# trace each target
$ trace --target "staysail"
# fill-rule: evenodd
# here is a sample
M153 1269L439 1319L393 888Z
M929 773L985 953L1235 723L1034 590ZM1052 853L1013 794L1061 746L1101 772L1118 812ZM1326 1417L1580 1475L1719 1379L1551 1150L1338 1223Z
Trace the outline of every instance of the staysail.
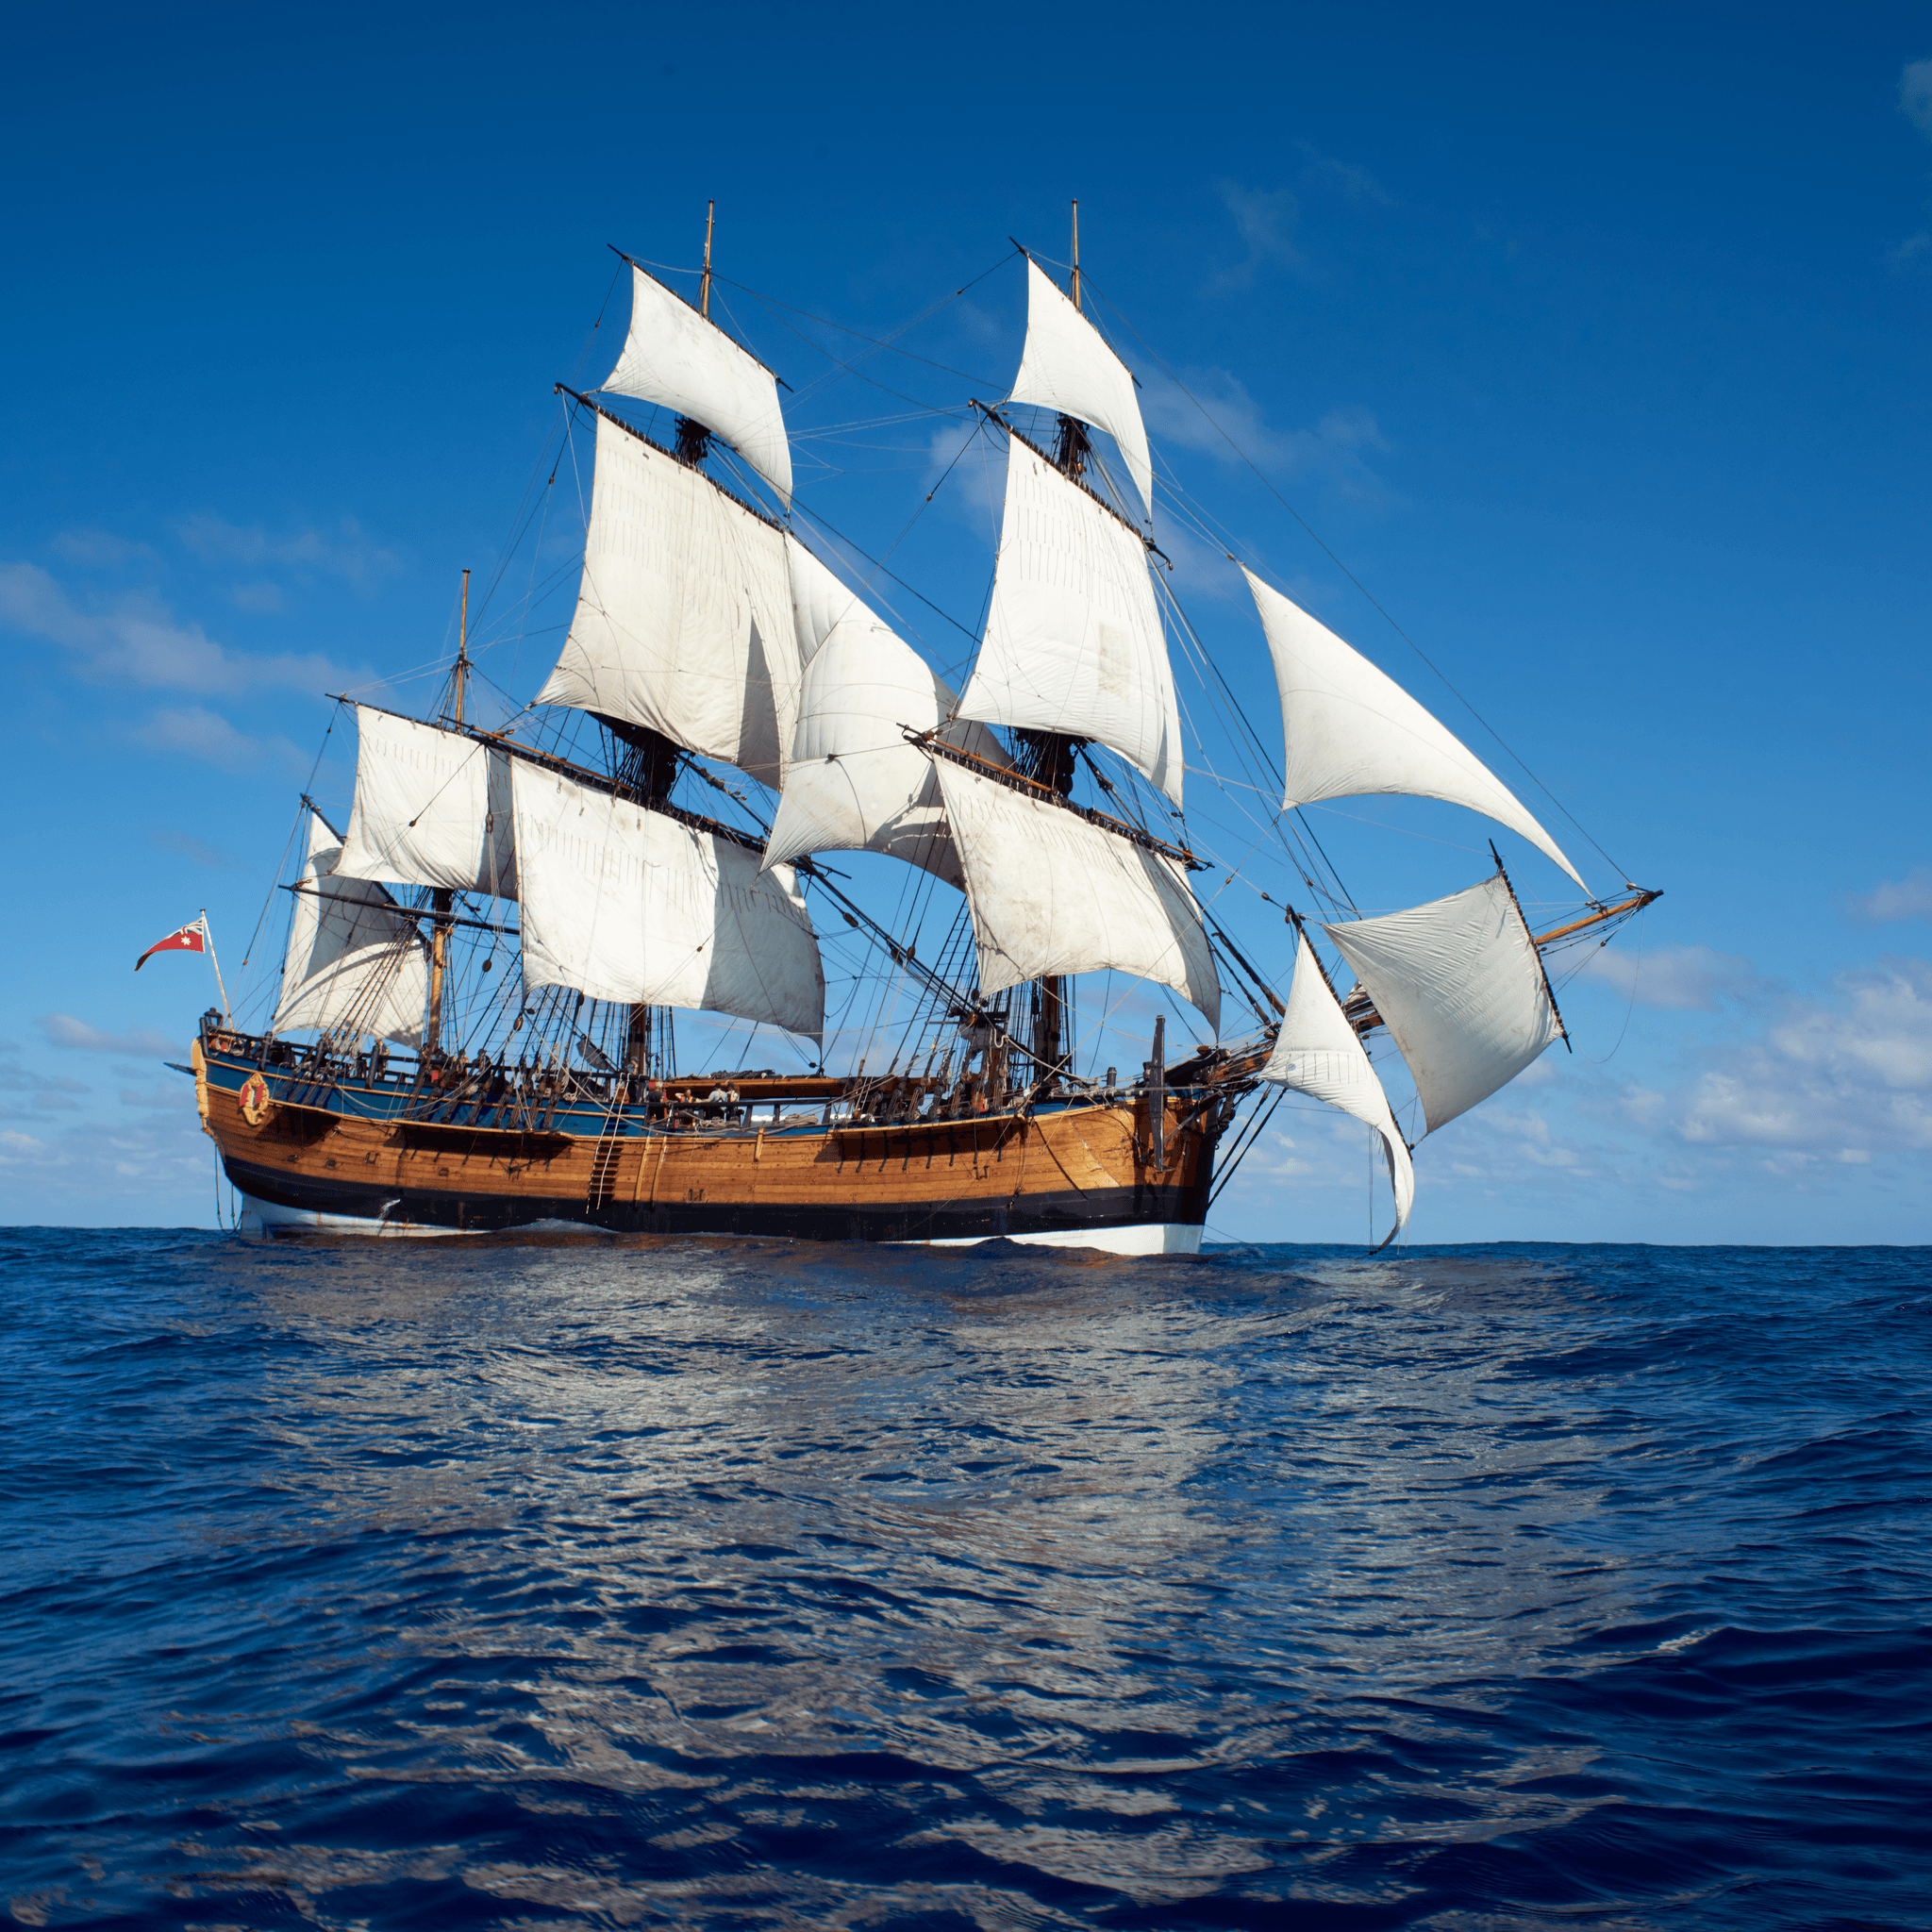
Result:
M597 420L595 471L579 600L563 651L536 701L575 707L655 729L687 749L737 765L775 790L781 780L796 718L798 658L782 533L694 470L601 416Z
M509 799L509 754L466 736L358 704L356 791L349 825L335 870L337 878L376 879L514 899L518 892Z
M772 373L688 303L633 263L633 299L627 341L603 391L644 400L690 418L727 442L774 488L787 509L791 504L791 472L788 440Z
M272 1033L311 1027L342 1035L375 1035L412 1048L420 1046L429 979L428 961L414 921L402 914L380 885L336 877L335 867L341 849L338 837L311 809L305 864L295 891L279 1001L271 1024Z
M931 731L951 715L957 699L948 686L815 557L795 540L788 540L799 644L806 659L792 754L763 861L766 867L816 851L870 849L910 862L958 887L965 882L946 826L932 759L905 738L905 728ZM946 728L944 737L998 765L1008 762L996 740L983 725L959 723Z
M1048 799L1025 796L1000 780L982 777L942 758L934 761L950 830L963 865L976 946L980 991L987 996L1033 978L1112 968L1172 987L1183 994L1218 1031L1220 989L1199 908L1177 865L1162 856L1100 827Z
M1332 798L1373 793L1396 793L1435 798L1477 811L1526 838L1587 890L1578 873L1544 828L1500 780L1414 698L1324 625L1243 568L1274 660L1288 745L1284 809Z
M823 1032L824 994L818 942L791 869L779 866L760 876L758 854L724 838L518 760L510 776L520 872L525 986L562 985L605 1001L707 1009L770 1024L814 1039Z
M1383 1247L1407 1224L1414 1197L1413 1164L1378 1076L1323 971L1305 934L1299 934L1293 976L1274 1048L1258 1078L1301 1091L1343 1110L1375 1129L1383 1141L1395 1199L1396 1222Z
M1179 806L1182 800L1183 758L1173 677L1142 540L1087 490L1059 474L1019 436L1010 439L1002 532L984 641L958 713L963 718L1098 740L1118 752Z
M1500 874L1469 889L1415 908L1359 921L1324 925L1389 1026L1416 1083L1428 1131L1436 1130L1508 1083L1563 1032L1535 945L1507 883Z
M1152 512L1152 475L1148 442L1132 375L1091 323L1029 257L1027 329L1022 359L1009 401L1053 408L1104 431L1114 438L1147 512Z

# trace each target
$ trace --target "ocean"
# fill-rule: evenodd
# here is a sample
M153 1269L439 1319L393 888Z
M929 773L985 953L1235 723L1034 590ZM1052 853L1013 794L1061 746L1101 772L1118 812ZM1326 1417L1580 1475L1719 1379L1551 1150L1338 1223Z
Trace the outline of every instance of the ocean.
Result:
M1507 1245L1400 1251L1226 1246L1193 1260L592 1238L264 1245L190 1231L1 1230L0 1899L19 1924L58 1926L1174 1928L1932 1927L1932 1251Z

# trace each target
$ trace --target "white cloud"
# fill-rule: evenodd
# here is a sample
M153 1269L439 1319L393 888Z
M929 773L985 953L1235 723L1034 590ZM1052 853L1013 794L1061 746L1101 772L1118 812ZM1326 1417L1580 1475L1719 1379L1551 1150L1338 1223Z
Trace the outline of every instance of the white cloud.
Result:
M1271 192L1247 189L1228 179L1218 184L1218 192L1233 220L1238 236L1248 252L1244 259L1231 268L1217 272L1207 284L1209 293L1251 288L1260 268L1274 266L1299 272L1307 269L1307 259L1291 237L1299 216L1299 202L1288 189Z
M1720 996L1742 1001L1761 993L1767 987L1747 958L1719 953L1702 944L1652 948L1642 952L1605 947L1590 953L1576 970L1575 977L1601 979L1643 1006L1678 1010L1713 1010Z
M1907 64L1903 70L1900 82L1899 102L1901 109L1928 140L1932 140L1932 58Z
M178 622L158 599L141 593L79 603L45 569L28 562L0 563L0 626L57 643L74 654L82 675L93 680L208 691L289 686L319 692L349 681L329 660L317 655L262 657L228 651L195 624Z
M1154 433L1168 443L1199 450L1231 465L1248 459L1260 469L1287 475L1311 475L1326 477L1348 495L1367 501L1382 501L1388 492L1368 463L1368 457L1391 448L1374 414L1362 407L1345 406L1327 411L1312 428L1282 431L1271 426L1241 379L1220 368L1182 369L1177 381L1155 370L1140 370L1143 415Z
M239 609L254 614L278 614L286 609L286 600L280 588L272 581L260 581L235 585L229 591L230 602Z
M143 1058L152 1057L186 1058L186 1049L154 1029L138 1027L114 1035L63 1012L56 1012L41 1017L37 1024L48 1041L58 1047Z
M351 516L342 518L334 535L312 526L273 537L260 525L242 526L213 516L200 515L185 519L176 529L186 546L205 562L233 564L246 568L279 567L301 573L320 573L336 575L360 590L369 588L402 568L395 554L374 543Z
M1841 1158L1849 1152L1932 1147L1932 961L1890 957L1837 974L1833 1002L1792 1000L1761 1039L1724 1052L1677 1101L1677 1130L1685 1141L1707 1145L1763 1146Z
M225 718L203 707L162 708L128 733L136 741L151 749L186 755L235 774L254 772L269 761L298 772L305 762L290 741L278 736L258 740L237 730Z
M1883 881L1867 892L1846 892L1836 895L1835 902L1841 917L1853 924L1863 925L1932 917L1932 867L1917 866L1903 879Z
M1357 208L1389 208L1395 206L1395 199L1367 169L1324 154L1304 142L1301 148L1309 158L1302 178L1308 186L1322 190Z
M158 562L156 552L148 544L128 541L99 529L85 528L57 534L52 541L54 550L70 561L87 568L118 569L136 562Z
M241 859L225 849L185 833L169 828L158 828L150 831L150 842L158 849L175 853L204 868L217 871L235 872L243 870Z

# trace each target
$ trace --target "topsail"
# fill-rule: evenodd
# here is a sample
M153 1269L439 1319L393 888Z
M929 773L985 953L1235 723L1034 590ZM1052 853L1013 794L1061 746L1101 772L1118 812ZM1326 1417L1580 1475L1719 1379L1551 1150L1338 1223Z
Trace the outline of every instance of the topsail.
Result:
M461 734L358 705L358 754L354 807L334 875L341 878L375 879L509 898L518 896L509 793L509 754Z
M791 473L788 441L772 373L683 300L633 263L633 295L629 332L617 364L602 388L608 392L635 397L678 412L729 443L774 489L788 510L791 503Z
M1183 759L1172 672L1142 541L1085 488L1062 475L1018 436L1009 439L1005 509L985 639L958 714L963 718L1098 740L1122 755L1179 807L1182 799Z
M1114 438L1147 512L1152 511L1152 464L1133 376L1090 322L1029 257L1027 331L1022 358L1009 401L1050 408L1107 432Z
M601 416L597 420L595 471L579 601L563 652L536 701L581 708L656 730L687 749L737 765L774 789L780 783L795 723L799 665L784 543L780 531L691 468Z
M403 914L381 886L336 876L341 841L311 809L305 864L296 887L278 1003L270 1024L274 1032L311 1026L342 1038L370 1034L413 1048L421 1043L429 976L427 959L414 921Z

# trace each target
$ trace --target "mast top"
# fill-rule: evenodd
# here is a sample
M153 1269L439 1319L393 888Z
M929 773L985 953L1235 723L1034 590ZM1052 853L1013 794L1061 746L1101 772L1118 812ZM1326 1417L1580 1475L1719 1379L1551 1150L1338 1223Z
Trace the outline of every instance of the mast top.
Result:
M465 696L469 663L466 645L467 632L467 605L471 570L465 567L462 571L461 595L459 613L458 651L453 673L453 705L455 721L459 724L464 722Z
M1081 307L1081 291L1078 241L1078 204L1075 198L1072 203L1072 236L1071 297L1076 310Z
M700 314L708 320L708 301L710 290L712 241L715 211L715 199L708 201L708 209L704 258L700 289Z

